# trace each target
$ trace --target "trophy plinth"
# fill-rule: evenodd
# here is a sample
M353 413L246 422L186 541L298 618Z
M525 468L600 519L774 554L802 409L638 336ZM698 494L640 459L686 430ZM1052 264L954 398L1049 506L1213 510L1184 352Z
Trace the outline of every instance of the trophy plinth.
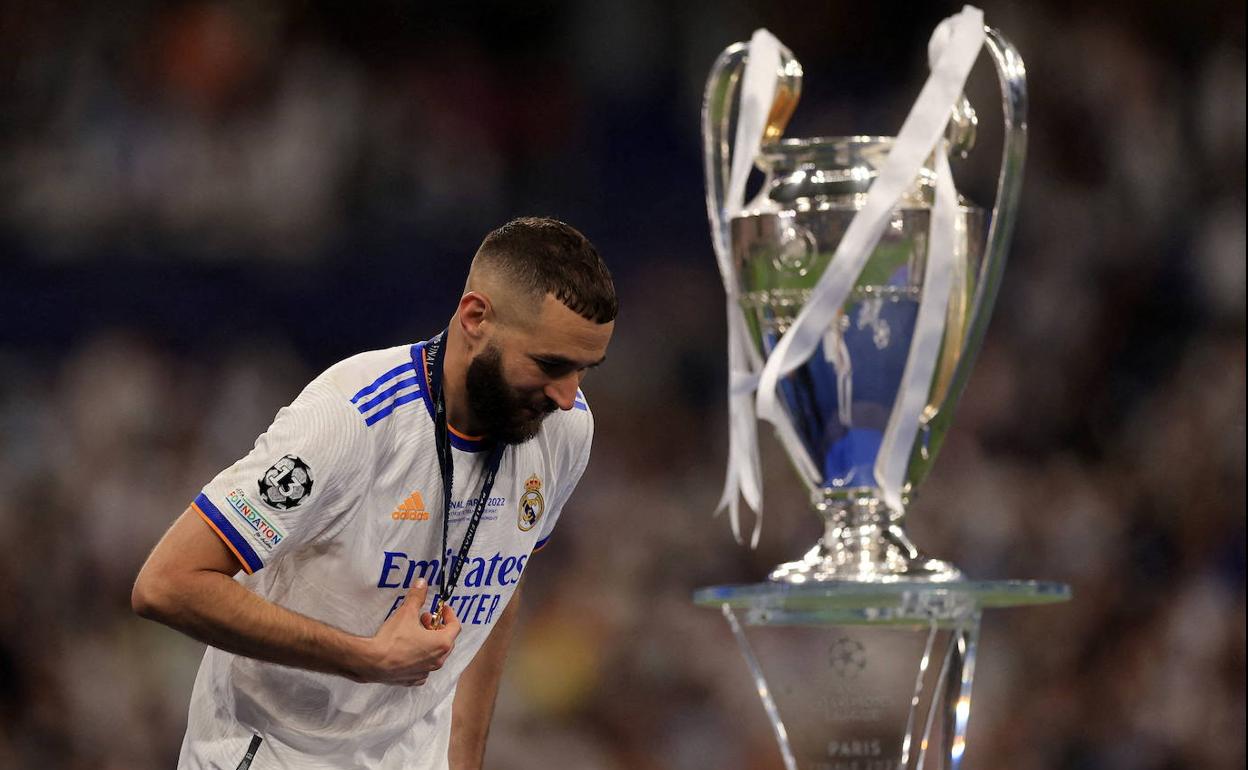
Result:
M927 770L959 767L965 748L981 616L984 609L1045 604L1069 600L1069 587L1054 583L1027 581L952 581L944 583L900 579L893 583L825 582L800 585L772 583L709 587L694 593L697 605L721 609L740 647L788 770Z

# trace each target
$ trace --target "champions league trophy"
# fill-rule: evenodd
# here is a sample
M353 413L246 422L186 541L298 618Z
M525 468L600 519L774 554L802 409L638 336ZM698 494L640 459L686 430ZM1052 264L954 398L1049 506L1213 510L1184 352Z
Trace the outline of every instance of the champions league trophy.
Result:
M968 581L955 566L920 553L904 530L906 508L934 462L985 331L1000 280L1018 200L1026 139L1024 66L1016 50L970 6L939 25L928 48L932 74L897 137L780 138L800 95L802 71L797 59L765 30L723 51L709 76L703 111L708 205L716 251L728 298L730 386L729 469L724 501L739 539L739 497L762 515L755 415L772 423L824 523L824 536L802 559L778 566L763 584L701 588L694 602L721 609L740 645L788 770L860 770L959 767L963 757L981 611L986 608L1055 602L1070 598L1067 586L1037 581ZM992 216L956 193L947 156L970 151L978 121L962 90L972 65L986 47L1000 79L1005 127L1002 164ZM763 172L762 189L752 201L743 201L751 167Z

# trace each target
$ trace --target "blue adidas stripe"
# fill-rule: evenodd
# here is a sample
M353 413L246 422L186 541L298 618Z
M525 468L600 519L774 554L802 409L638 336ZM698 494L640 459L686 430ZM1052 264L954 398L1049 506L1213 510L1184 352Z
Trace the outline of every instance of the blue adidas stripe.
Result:
M409 371L413 371L417 368L415 362L410 361L388 371L376 380L370 385L362 389L351 399L351 403L355 404L361 399L370 395L389 381L403 373Z
M403 405L417 399L422 398L422 390L417 390L398 397L388 405L382 409L367 417L364 424L371 426L383 419L393 412L396 407Z
M402 380L383 391L368 401L357 406L358 411L363 414L374 408L399 391L412 387L419 387L421 378L417 375L409 378Z

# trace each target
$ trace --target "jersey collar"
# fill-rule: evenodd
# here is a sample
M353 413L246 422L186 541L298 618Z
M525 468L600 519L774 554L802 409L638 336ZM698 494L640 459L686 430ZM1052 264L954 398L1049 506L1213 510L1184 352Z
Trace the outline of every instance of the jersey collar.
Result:
M432 420L434 416L434 407L430 391L428 371L425 353L426 340L411 346L411 358L422 378L421 394L428 413ZM451 444L454 448L467 452L477 452L486 450L492 447L494 442L487 437L467 435L448 423Z

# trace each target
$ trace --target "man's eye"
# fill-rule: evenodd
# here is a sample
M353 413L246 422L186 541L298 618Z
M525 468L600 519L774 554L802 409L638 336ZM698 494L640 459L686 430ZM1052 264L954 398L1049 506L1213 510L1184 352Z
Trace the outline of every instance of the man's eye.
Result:
M541 370L546 374L551 375L557 374L563 368L561 364L552 361L537 359L536 362Z

